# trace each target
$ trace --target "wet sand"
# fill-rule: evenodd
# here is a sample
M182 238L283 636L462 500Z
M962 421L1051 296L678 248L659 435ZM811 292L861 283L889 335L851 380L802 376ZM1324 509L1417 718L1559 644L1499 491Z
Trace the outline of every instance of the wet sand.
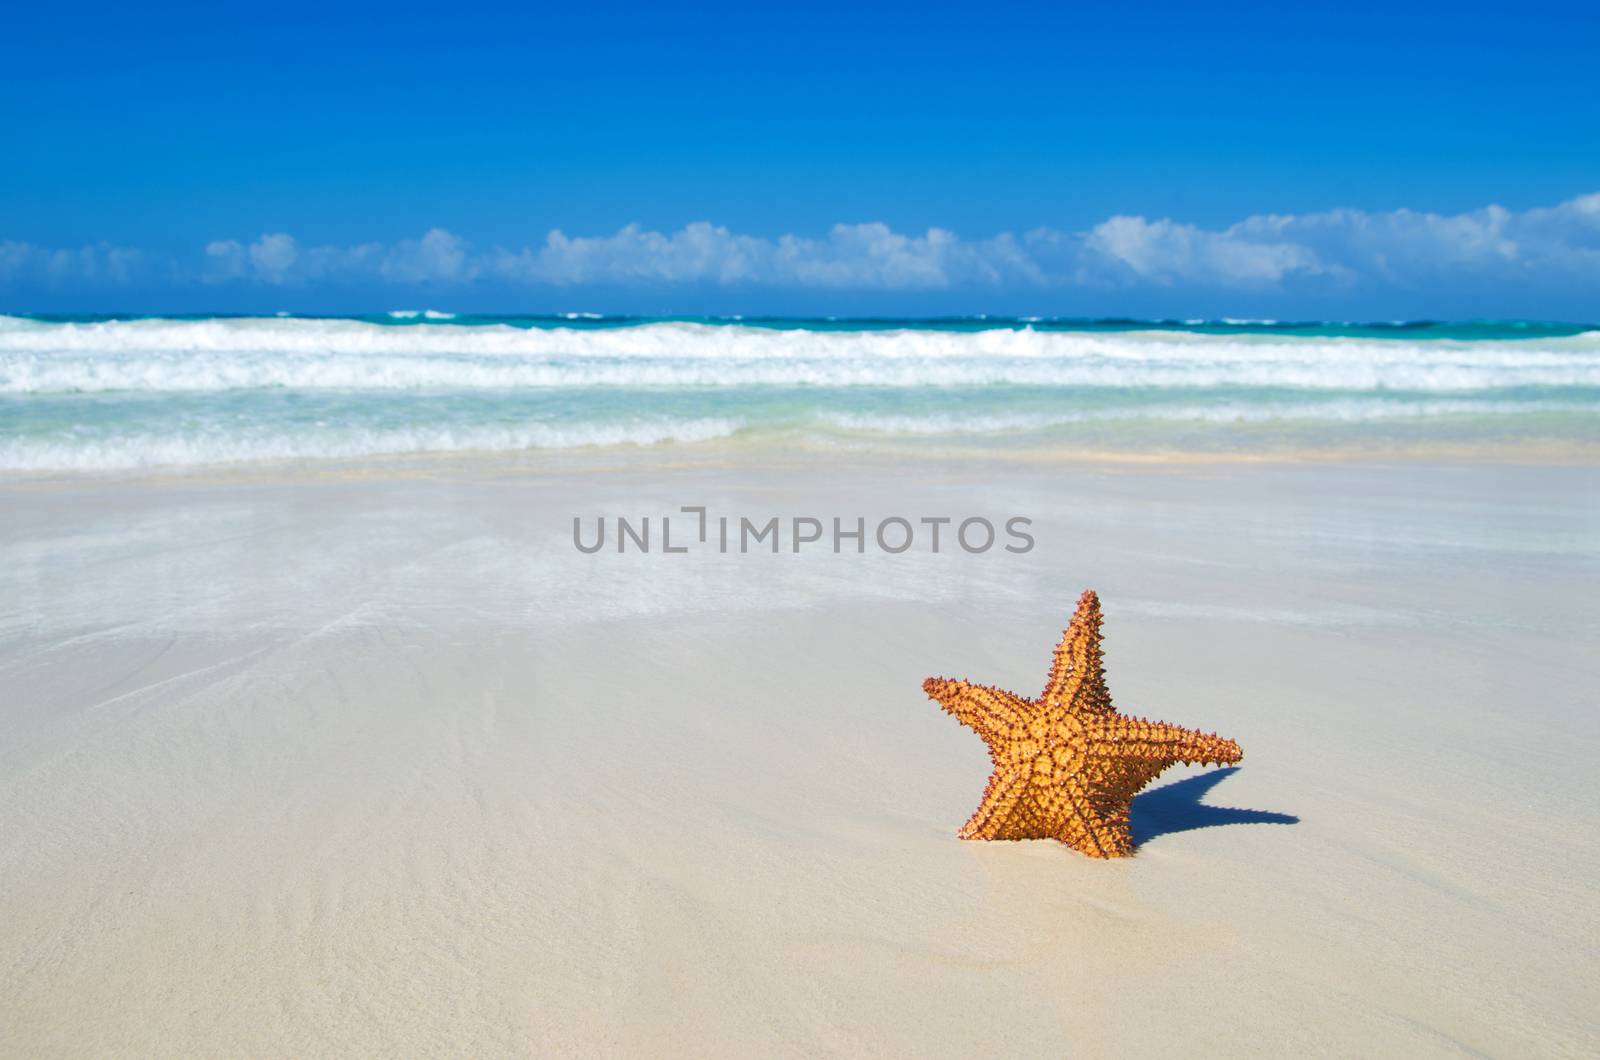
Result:
M656 1053L688 1054L1228 1054L1581 1055L1600 1050L1600 811L1596 694L1600 689L1600 469L1467 463L1139 464L791 458L785 455L554 463L466 459L426 466L0 484L0 1053L29 1056ZM1077 593L1097 588L1106 610L1108 680L1120 709L1234 737L1246 751L1239 770L1174 769L1134 803L1137 858L1097 863L1050 842L978 844L955 839L988 774L982 743L923 697L920 680L936 672L1035 693ZM572 518L672 516L676 544L686 504L738 518L1030 517L1031 552L803 550L584 555L572 546Z

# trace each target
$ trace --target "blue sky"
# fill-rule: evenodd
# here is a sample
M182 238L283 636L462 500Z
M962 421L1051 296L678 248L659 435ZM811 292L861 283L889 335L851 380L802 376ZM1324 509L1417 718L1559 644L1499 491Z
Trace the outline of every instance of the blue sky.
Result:
M296 5L27 6L12 12L0 53L8 153L0 172L0 308L359 311L425 304L457 309L724 312L1022 312L1102 315L1529 316L1600 320L1600 198L1600 14L1575 4L877 5L519 6Z

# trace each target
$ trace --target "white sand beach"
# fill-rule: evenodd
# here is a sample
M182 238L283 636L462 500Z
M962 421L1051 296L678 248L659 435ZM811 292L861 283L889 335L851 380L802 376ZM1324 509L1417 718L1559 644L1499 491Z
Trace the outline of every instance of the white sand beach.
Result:
M1600 1052L1600 728L1600 469L1586 465L1448 462L1090 462L737 451L714 444L621 455L457 458L150 477L16 480L0 485L0 1048L8 1056L690 1055L1228 1055L1583 1056ZM1120 710L1231 736L1245 749L1238 770L1174 769L1135 802L1136 858L1097 863L1052 842L976 843L956 839L988 776L983 743L923 696L922 679L940 673L1034 694L1080 590L1103 599L1109 683ZM685 504L735 517L1031 517L1032 552L848 552L580 554L571 520L672 515L676 541Z

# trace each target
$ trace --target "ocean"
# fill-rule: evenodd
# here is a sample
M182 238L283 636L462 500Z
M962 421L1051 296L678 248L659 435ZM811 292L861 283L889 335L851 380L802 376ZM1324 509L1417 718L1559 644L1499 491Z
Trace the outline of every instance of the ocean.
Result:
M1064 454L1249 454L1588 451L1600 445L1600 329L1526 321L1378 324L1005 318L905 319L630 318L593 316L458 316L429 310L350 318L191 316L0 316L0 471L11 473L97 472L408 454L774 442L826 448L1004 448Z

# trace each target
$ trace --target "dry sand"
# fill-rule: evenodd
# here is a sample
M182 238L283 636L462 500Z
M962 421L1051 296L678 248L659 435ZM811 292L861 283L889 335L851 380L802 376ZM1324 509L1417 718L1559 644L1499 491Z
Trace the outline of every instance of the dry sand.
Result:
M0 487L0 1053L10 1056L679 1054L1112 1055L1200 1054L1593 1055L1600 1047L1600 862L1596 706L1600 683L1600 471L1587 467L1339 464L1118 466L757 459L582 467L475 461L399 469ZM983 745L922 695L919 681L938 672L1035 692L1076 595L1092 585L1106 604L1109 683L1121 709L1233 736L1246 750L1238 771L1174 770L1136 803L1137 858L1096 863L1053 843L976 844L954 838L987 777ZM1029 515L1038 544L1031 554L580 555L571 545L572 516L672 513L682 503L745 516Z

